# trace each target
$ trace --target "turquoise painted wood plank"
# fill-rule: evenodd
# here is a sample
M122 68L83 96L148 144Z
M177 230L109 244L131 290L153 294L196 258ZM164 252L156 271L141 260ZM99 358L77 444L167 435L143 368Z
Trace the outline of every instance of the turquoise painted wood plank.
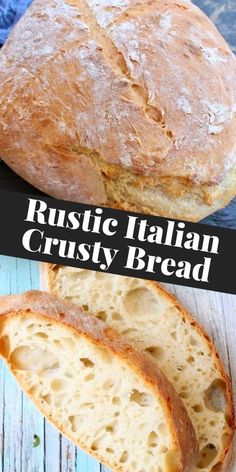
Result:
M24 394L23 399L22 432L22 443L21 447L22 453L22 471L39 472L44 472L44 421L41 415L34 406L27 398ZM38 447L33 448L34 435L37 435L40 439L40 443Z
M76 460L76 447L69 441L66 438L62 436L61 439L61 471L66 472L75 472L75 468L76 466L75 462Z
M22 416L22 394L15 381L2 362L1 361L0 372L1 391L3 395L1 405L2 410L1 415L3 419L3 431L2 454L2 470L5 472L11 472L15 470L21 470L21 447L19 447L21 440L22 424L21 426ZM11 286L15 287L14 281L12 280L11 271L13 261L8 258L1 258L0 271L0 294L5 294L11 292Z
M16 382L1 361L0 384L3 378L4 386L1 409L3 417L4 437L2 463L2 472L44 472L44 419L33 405L22 393ZM4 256L0 256L0 294L14 293L18 293L38 287L38 263ZM39 435L41 442L39 448L33 448L33 443L34 433Z
M101 467L99 462L96 459L92 458L86 454L79 450L78 451L76 462L76 472L99 472L101 471Z
M5 425L5 383L6 369L3 363L4 362L0 362L0 449L1 457L0 468L0 472L5 472L3 471L4 463L4 452L5 430L6 426ZM3 263L1 265L1 257L0 259L0 295L5 294L6 287L10 287L9 274L4 271Z
M2 459L4 472L22 471L21 460L22 424L22 394L11 374L4 368L4 413L3 411L4 419L4 435L3 454Z
M45 472L59 472L60 470L60 448L61 446L60 435L54 426L52 425L47 421L45 421L45 437L44 435L45 443Z
M108 468L104 466L101 466L101 472L111 472L111 469Z

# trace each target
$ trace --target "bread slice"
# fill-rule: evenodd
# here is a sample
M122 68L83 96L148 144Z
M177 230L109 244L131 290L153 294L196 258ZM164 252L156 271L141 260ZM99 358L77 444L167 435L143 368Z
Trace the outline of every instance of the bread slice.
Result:
M19 295L0 297L0 352L21 386L41 411L63 433L76 444L90 453L116 471L127 472L190 472L196 458L197 446L194 430L182 403L172 386L146 354L136 352L117 334L102 321L90 316L84 315L78 307L63 301L43 292L34 291Z
M234 433L234 412L231 383L225 372L222 364L213 344L200 326L172 295L167 292L157 283L133 278L66 267L42 264L43 278L51 292L80 305L87 314L94 313L97 317L104 320L121 334L126 336L129 343L135 348L146 352L165 373L183 400L196 431L199 444L199 454L195 471L200 472L228 472Z

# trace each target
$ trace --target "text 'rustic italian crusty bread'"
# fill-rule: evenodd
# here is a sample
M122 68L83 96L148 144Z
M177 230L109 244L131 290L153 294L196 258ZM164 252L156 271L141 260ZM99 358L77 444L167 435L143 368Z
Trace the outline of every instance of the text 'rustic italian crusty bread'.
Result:
M88 315L92 313L104 320L112 327L127 338L128 342L136 348L147 353L165 373L174 386L184 403L195 428L199 445L199 453L195 472L229 472L232 445L234 433L234 413L231 384L229 379L225 373L223 366L213 345L200 326L183 307L181 307L177 300L156 283L143 280L73 268L45 264L41 266L43 280L47 282L51 292L80 305Z
M35 0L23 18L16 26L0 54L0 157L21 176L43 191L58 198L120 208L181 219L198 220L227 204L236 192L236 59L224 40L208 18L193 3L182 0L119 0L113 1L75 0Z
M42 412L62 432L75 443L117 471L126 472L191 472L197 448L194 431L183 404L165 377L148 357L133 350L127 343L102 321L95 318L84 315L79 308L44 293L35 291L19 295L0 297L0 353L22 387Z

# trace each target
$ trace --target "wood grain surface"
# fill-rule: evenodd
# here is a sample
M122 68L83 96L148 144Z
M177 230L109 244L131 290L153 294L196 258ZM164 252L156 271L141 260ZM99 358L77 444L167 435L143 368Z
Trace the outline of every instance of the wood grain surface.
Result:
M23 395L15 381L2 362L0 361L0 447L2 460L0 464L0 472L108 472L108 469L102 466L95 460L87 456L59 434L40 414L27 398ZM191 311L195 317L199 319L214 340L228 370L233 379L234 391L236 391L236 296L179 286L166 285L167 289L178 296L183 305ZM0 256L0 294L18 293L31 289L39 288L39 280L38 263L4 256ZM41 439L38 447L33 447L35 433ZM231 472L236 472L236 463L235 461Z

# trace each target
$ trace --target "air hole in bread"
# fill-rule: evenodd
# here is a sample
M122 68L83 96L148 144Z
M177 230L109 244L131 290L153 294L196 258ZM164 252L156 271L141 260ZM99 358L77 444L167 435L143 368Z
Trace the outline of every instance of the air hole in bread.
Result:
M159 358L163 357L164 352L163 349L158 346L151 346L147 348L146 347L145 352L146 352L151 355L154 359L161 359Z
M8 358L10 351L10 344L9 337L7 335L0 337L0 352L3 357Z
M124 463L127 462L129 455L127 451L124 451L121 456L119 460L120 463Z
M36 336L43 339L48 339L48 335L46 333L42 332L38 332L34 334Z
M66 373L65 371L65 375L66 377L72 379L70 378L74 378L73 377L72 373L67 371Z
M143 108L146 107L147 101L147 96L145 91L143 87L140 85L136 83L137 84L133 83L129 88L126 93L126 98L135 103L139 105Z
M173 132L170 130L166 130L165 133L171 140L174 136Z
M195 411L197 413L201 413L203 410L203 406L199 404L197 404L192 407L193 411Z
M42 397L45 402L49 405L51 405L53 403L53 399L51 394L45 394L47 395L43 395Z
M113 405L120 405L120 403L121 401L119 397L113 397L112 401Z
M80 358L80 362L85 366L83 367L90 368L94 367L94 364L90 359L86 358Z
M106 390L107 390L111 389L114 385L114 384L113 380L109 379L103 384L103 389Z
M205 393L204 400L206 406L209 410L217 412L220 411L224 411L227 403L226 394L226 386L225 382L220 379L218 379L212 383Z
M157 108L151 105L147 105L145 111L146 115L152 120L158 123L163 123L163 115L161 111Z
M76 432L78 429L79 422L80 420L80 415L72 415L74 416L69 416L69 418L68 418L71 425L71 428L73 432Z
M117 312L113 312L111 316L113 320L120 321L118 320L122 320L122 316Z
M188 393L184 391L181 391L179 394L179 396L183 399L187 399L188 397Z
M35 324L30 323L29 325L28 323L27 330L30 331L31 331L35 329ZM40 324L38 326L39 328L42 327Z
M177 340L177 335L176 331L172 331L174 332L170 333L171 337L175 340Z
M153 401L152 397L148 394L143 392L138 391L137 389L133 389L131 394L130 397L130 401L137 403L138 405L142 407L146 407L151 405Z
M32 395L32 396L38 392L39 390L39 386L38 384L36 385L30 386L32 387L28 389L28 394Z
M107 315L105 311L99 311L96 313L96 317L101 320L105 322L107 318Z
M217 455L217 451L216 446L210 443L203 449L199 452L199 455L197 463L197 467L200 469L204 469L210 465L213 461Z
M157 443L158 437L157 433L155 431L151 431L150 435L149 433L148 442L148 447L154 448L157 447Z
M187 361L190 365L194 364L195 360L193 356L189 356L187 359Z
M179 380L180 376L177 375L173 377L174 382L176 382L176 384Z
M83 304L85 305L82 305L82 310L86 312L90 311L89 310L89 306L87 304Z
M80 405L81 411L83 408L90 409L94 409L95 407L94 403L90 402L84 402L86 403L81 403Z
M106 452L111 453L109 454L114 454L114 449L108 447L107 449L106 447Z
M198 346L199 345L199 341L195 338L196 337L190 336L189 341L190 345L196 347L194 346Z
M10 363L13 369L19 369L24 371L28 371L41 372L50 369L57 362L57 358L50 352L46 350L41 349L38 347L34 349L28 346L23 345L15 349L12 353L10 357Z
M124 305L126 310L128 314L135 316L143 316L155 313L156 311L158 314L158 304L155 295L149 290L145 288L139 288L132 290L127 293L124 299Z
M65 390L66 389L66 385L65 381L64 381L60 379L54 379L51 383L51 388L53 392L61 392Z
M110 425L106 426L106 432L113 433L115 429L115 424Z
M95 375L91 373L92 374L89 374L84 377L84 381L86 382L94 380L95 376Z
M100 450L98 449L102 448L102 445L104 441L104 435L99 438L95 439L92 444L91 447L92 450L95 451ZM110 451L111 453L114 452L112 448Z

